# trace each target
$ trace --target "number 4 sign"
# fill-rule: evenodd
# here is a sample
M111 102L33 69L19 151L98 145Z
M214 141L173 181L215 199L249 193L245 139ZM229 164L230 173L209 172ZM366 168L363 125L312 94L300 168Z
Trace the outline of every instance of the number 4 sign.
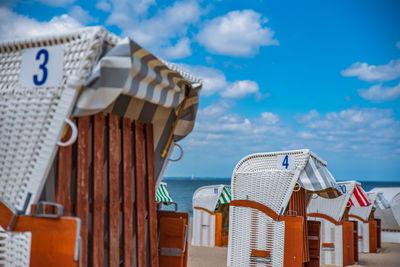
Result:
M295 169L295 159L293 155L278 155L277 158L277 169L280 169L291 170Z
M45 47L25 49L23 51L21 65L21 69L19 78L19 82L22 87L32 88L35 87L57 87L61 85L63 76L63 68L64 52L62 46L53 46L51 47Z

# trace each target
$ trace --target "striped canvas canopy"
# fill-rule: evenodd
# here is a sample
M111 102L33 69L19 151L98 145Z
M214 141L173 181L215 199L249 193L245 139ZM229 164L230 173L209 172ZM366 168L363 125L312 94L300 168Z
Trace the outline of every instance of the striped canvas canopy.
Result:
M349 200L349 202L352 206L357 207L363 207L371 205L371 202L369 198L365 192L360 185L356 185L356 186L353 191L353 193Z
M218 204L229 204L231 201L231 193L230 186L225 186L222 191L220 196L218 200Z
M386 209L390 208L390 204L389 203L386 199L382 193L377 193L377 198L374 204L376 208L382 209Z
M301 172L298 181L299 185L309 191L316 193L322 197L327 198L336 198L342 194L338 186L334 177L329 171L326 166L326 162L320 159L313 153L309 151L310 155L308 160L304 168Z
M156 202L170 203L174 202L173 201L169 194L167 190L167 184L165 183L160 183L159 187L157 188L156 195Z

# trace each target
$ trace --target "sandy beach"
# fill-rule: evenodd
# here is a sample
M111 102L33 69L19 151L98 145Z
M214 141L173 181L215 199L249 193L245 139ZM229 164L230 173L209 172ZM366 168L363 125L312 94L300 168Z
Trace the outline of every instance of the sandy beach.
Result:
M226 267L227 247L219 248L197 247L189 246L189 256L188 267ZM400 244L383 243L379 253L373 254L368 254L360 253L359 257L359 261L357 265L350 265L356 267L372 266L377 267L381 266L384 267L396 267L400 266ZM327 267L332 265L320 265Z

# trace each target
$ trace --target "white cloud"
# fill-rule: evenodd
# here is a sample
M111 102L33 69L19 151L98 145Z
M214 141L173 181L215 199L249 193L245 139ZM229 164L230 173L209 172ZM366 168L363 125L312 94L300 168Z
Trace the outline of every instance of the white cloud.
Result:
M146 17L145 14L150 5L156 2L143 0L139 6L136 1L121 0L112 0L112 12L109 18L107 19L106 24L111 25L116 25L122 30L122 34L131 37L141 45L159 56L169 59L174 59L183 57L191 54L190 47L187 40L188 29L198 21L202 11L197 1L176 1L170 6L159 10L151 17ZM171 51L177 45L180 45L181 53L174 54ZM172 41L176 41L176 45L172 45Z
M96 8L103 11L107 12L111 10L111 4L106 0L101 0L96 3Z
M304 115L298 114L297 114L295 118L298 123L306 123L316 119L320 117L319 112L314 109L308 113Z
M76 20L70 16L66 14L60 16L56 16L52 18L49 22L40 22L34 19L21 15L17 14L6 8L0 8L0 39L18 39L31 37L35 36L46 35L50 35L57 34L70 31L74 29L81 28L83 25Z
M278 115L274 114L271 112L262 112L261 114L261 118L264 123L269 124L274 124L278 123L280 119Z
M89 15L88 11L87 11L83 9L79 6L74 6L70 9L69 14L70 16L75 19L81 23L85 25L88 24L93 23L98 21L98 19L93 17Z
M171 46L164 49L164 53L163 54L168 58L172 60L175 59L179 59L184 58L191 55L192 53L190 46L191 43L189 39L185 37L184 37L177 42L175 46Z
M317 135L313 133L309 132L299 132L298 135L300 138L307 139L316 139L317 137Z
M394 100L399 98L400 96L400 82L399 84L393 87L384 87L380 84L375 85L371 87L368 89L362 89L358 90L359 95L365 99L376 103Z
M197 36L199 43L206 47L211 52L224 55L239 56L243 57L252 56L256 54L261 46L278 45L278 41L274 37L274 33L270 28L263 26L268 20L252 10L243 10L241 11L234 11L230 12L224 16L218 17L213 19L206 24Z
M238 99L239 98L243 98L250 94L254 94L259 97L260 96L259 87L257 83L253 81L245 80L241 80L243 81L237 81L228 86L226 89L221 92L221 96L228 98L234 98Z
M56 7L57 6L64 6L75 2L77 0L36 0L39 2L43 3L43 4Z
M342 75L348 77L358 77L358 79L371 82L378 81L387 81L394 80L400 77L400 59L395 60L391 60L388 64L382 65L368 65L368 63L363 63L357 62L353 64L348 68L341 72Z

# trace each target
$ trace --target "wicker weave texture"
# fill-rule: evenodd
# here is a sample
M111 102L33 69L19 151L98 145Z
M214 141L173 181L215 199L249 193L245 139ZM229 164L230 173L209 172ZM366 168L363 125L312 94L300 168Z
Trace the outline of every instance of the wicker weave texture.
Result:
M93 65L98 59L106 43L111 44L116 42L116 37L107 33L103 28L96 27L81 30L70 34L4 43L0 43L0 197L15 209L22 209L29 193L32 195L29 204L38 199L56 151L56 144L60 139L64 125L64 119L70 115L77 95L85 79L90 75ZM62 85L58 87L46 87L24 88L19 85L19 75L23 50L27 48L55 46L62 46L64 52L63 75Z
M29 266L30 258L31 236L30 232L17 233L1 231L0 229L0 266L9 267L24 267Z
M229 236L228 259L228 266L234 267L263 266L283 266L284 244L284 232L285 226L284 222L278 222L274 221L263 213L254 209L246 207L230 207L230 222ZM270 251L271 255L270 261L265 263L256 262L251 256L251 249Z

